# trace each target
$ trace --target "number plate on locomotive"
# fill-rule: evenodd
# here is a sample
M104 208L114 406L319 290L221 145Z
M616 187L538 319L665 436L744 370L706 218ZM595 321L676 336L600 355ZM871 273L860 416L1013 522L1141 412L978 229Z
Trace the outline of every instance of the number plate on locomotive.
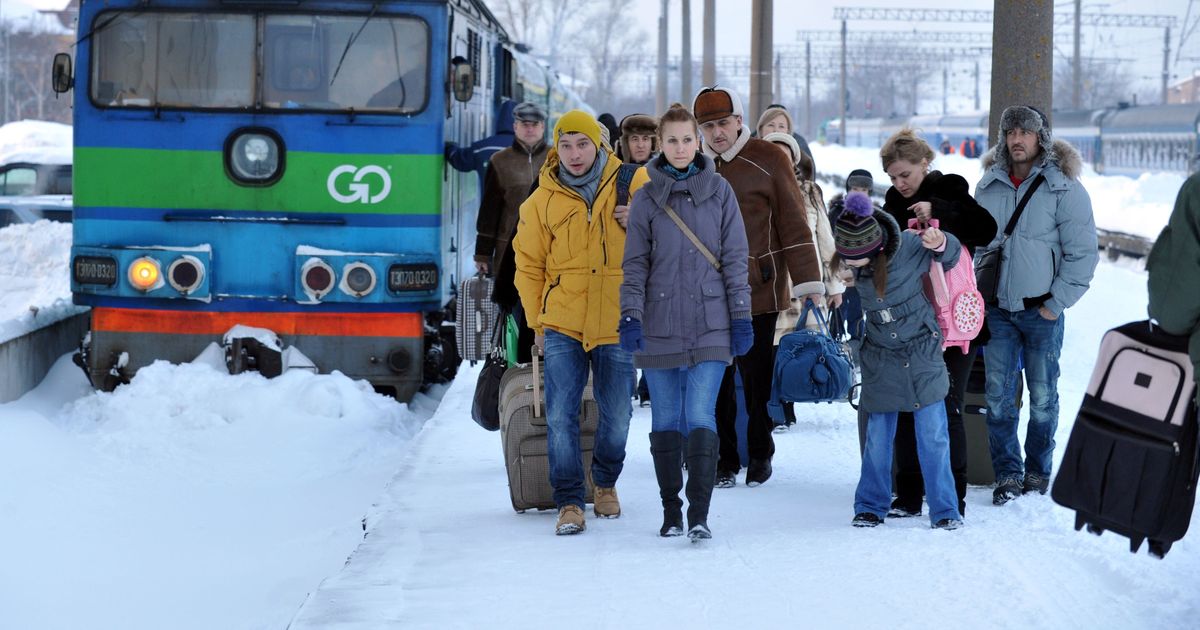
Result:
M388 268L388 289L393 292L423 292L437 290L439 283L439 269L433 262L424 264L393 265Z
M114 258L99 256L76 256L72 264L72 276L76 283L85 284L111 286L117 283L117 262Z

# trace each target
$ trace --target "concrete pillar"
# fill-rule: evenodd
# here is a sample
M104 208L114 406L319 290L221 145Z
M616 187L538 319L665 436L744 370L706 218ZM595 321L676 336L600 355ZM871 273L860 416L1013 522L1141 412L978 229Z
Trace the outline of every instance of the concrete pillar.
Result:
M661 11L659 21L656 99L656 115L660 115L666 111L668 91L667 59L668 51L668 0L661 0Z
M1053 0L995 0L992 53L992 82L990 103L989 146L996 146L999 118L1005 108L1013 104L1033 105L1050 117L1052 106L1053 51Z
M690 0L681 0L681 20L682 54L680 67L681 81L681 92L680 103L687 104L694 95L692 84L692 69Z
M749 126L753 126L766 105L770 104L773 92L772 77L773 55L773 0L752 0L751 35L750 104L745 111L744 122Z
M715 60L715 0L704 0L703 31L703 55L702 82L705 87L710 87L716 83ZM690 107L690 99L695 95L688 95Z

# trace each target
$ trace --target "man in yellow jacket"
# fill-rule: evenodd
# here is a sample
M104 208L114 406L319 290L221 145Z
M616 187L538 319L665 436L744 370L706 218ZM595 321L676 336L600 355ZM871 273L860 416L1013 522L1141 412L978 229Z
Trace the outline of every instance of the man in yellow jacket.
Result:
M622 469L629 426L634 372L631 356L619 347L617 331L625 231L614 212L616 205L616 178L620 162L602 143L599 122L587 112L572 110L560 118L553 131L553 143L539 176L539 186L520 207L518 228L513 244L517 269L515 283L538 344L544 350L548 454L551 484L559 514L555 533L562 535L584 531L585 477L580 457L579 420L581 401L590 365L593 375L593 390L601 413L593 450L592 477L595 487L594 511L597 517L616 518L621 512L614 485Z

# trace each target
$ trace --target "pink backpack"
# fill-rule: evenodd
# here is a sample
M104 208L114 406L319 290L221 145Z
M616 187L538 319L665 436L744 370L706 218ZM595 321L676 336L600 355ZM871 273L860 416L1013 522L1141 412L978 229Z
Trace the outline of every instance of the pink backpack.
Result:
M947 272L939 261L935 260L931 263L930 272L924 276L925 291L930 301L943 336L943 349L958 346L964 353L968 350L970 341L977 337L983 326L985 314L985 306L982 296L977 289L972 258L964 245L957 264ZM916 219L909 219L908 229L918 233L922 230ZM929 227L938 227L938 220L929 220Z

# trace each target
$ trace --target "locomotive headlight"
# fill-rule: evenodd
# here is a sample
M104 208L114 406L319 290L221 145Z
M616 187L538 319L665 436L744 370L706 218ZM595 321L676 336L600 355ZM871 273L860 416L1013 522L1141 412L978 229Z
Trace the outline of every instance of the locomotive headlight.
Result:
M204 277L204 268L201 262L193 256L185 255L172 262L168 268L167 277L169 284L182 294L186 295L192 293L202 284Z
M247 184L267 184L279 177L282 165L282 154L281 143L276 135L263 129L237 131L227 145L226 159L229 172L237 181Z
M128 280L133 287L145 293L162 285L161 267L158 261L149 257L142 257L133 261L128 268L127 273Z
M347 264L343 269L341 288L344 292L355 297L361 297L372 291L376 283L376 274L370 266L360 262Z
M335 275L331 266L318 258L311 258L301 267L301 280L304 290L312 299L320 300L333 289Z

